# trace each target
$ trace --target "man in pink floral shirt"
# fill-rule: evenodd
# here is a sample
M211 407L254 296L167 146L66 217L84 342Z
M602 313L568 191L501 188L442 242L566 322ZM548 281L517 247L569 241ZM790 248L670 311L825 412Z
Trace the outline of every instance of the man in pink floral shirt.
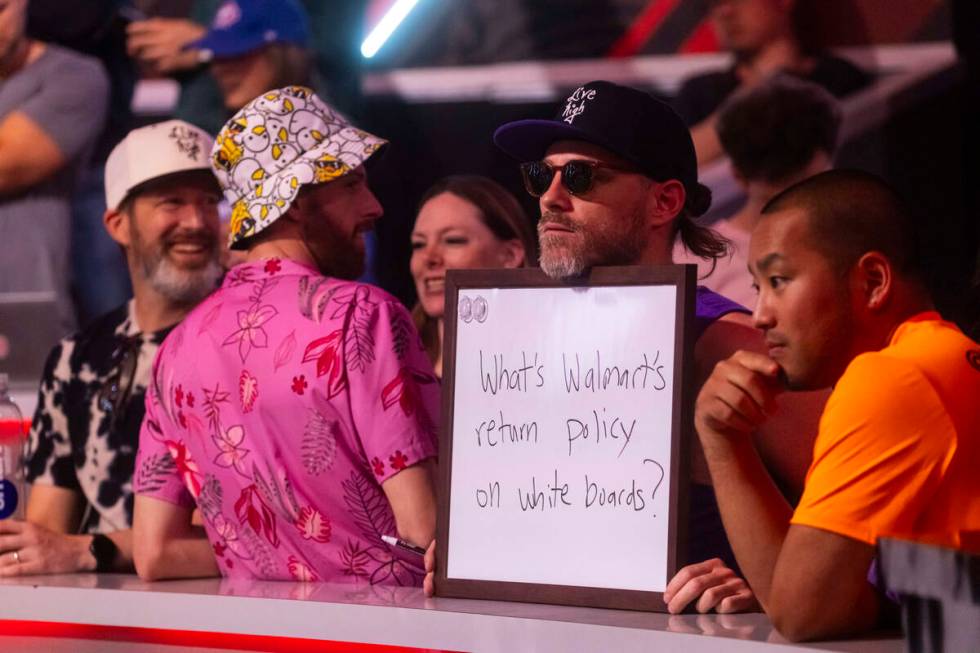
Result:
M421 560L389 548L380 537L395 534L424 547L434 536L435 508L431 466L435 456L438 385L408 313L396 300L379 289L350 281L363 269L363 235L381 215L381 208L367 187L363 163L385 142L350 126L307 88L291 87L257 97L230 120L217 139L211 163L233 209L231 247L247 250L247 261L231 270L220 289L199 305L165 341L157 357L141 435L135 482L134 555L137 571L146 579L222 575L273 579L355 581L408 585L421 583ZM190 524L193 508L199 508L205 533Z

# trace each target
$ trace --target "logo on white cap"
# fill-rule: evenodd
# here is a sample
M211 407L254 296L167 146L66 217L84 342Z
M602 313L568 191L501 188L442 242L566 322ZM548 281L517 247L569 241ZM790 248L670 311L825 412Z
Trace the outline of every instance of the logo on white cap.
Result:
M236 1L232 0L223 4L218 10L215 16L213 24L214 29L224 30L229 28L238 23L241 18L241 10Z
M197 162L201 153L201 138L200 133L194 131L183 125L174 125L169 133L169 137L176 145L178 152L185 155L190 159Z
M113 209L117 208L131 190L150 180L180 172L197 170L210 171L210 152L214 142L206 132L188 123L176 119L150 125L133 130L113 149L106 162L105 175L106 206Z
M562 116L563 121L569 124L573 124L574 119L584 112L587 102L594 99L597 95L597 91L593 89L586 90L584 87L579 87L567 98L565 107Z

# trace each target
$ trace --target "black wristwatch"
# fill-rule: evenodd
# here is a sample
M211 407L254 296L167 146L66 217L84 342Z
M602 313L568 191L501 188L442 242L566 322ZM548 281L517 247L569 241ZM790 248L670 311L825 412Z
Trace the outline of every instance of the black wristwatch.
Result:
M115 561L118 553L118 548L114 542L108 537L102 534L94 534L89 549L96 561L95 572L107 572L112 570Z

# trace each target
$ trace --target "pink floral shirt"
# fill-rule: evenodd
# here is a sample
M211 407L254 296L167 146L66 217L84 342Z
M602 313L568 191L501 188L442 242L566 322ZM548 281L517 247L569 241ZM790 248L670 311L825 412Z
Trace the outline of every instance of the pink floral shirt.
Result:
M156 358L147 397L134 483L136 493L190 508L198 506L219 567L225 576L306 581L357 581L409 585L422 582L421 559L394 551L381 541L381 534L396 534L394 516L380 484L404 468L436 455L438 384L408 312L394 298L373 286L327 278L295 261L272 259L233 267L220 288L192 312L165 340Z

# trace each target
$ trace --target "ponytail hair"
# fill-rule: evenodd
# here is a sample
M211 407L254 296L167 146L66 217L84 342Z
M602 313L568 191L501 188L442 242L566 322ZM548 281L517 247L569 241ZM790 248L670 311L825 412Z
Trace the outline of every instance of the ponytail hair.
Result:
M675 222L675 238L679 236L685 247L694 255L700 258L711 261L711 270L706 276L710 275L714 270L718 258L731 254L731 242L711 228L695 222L695 218L699 217L708 211L711 204L711 189L697 182L692 191L688 193L683 210Z

